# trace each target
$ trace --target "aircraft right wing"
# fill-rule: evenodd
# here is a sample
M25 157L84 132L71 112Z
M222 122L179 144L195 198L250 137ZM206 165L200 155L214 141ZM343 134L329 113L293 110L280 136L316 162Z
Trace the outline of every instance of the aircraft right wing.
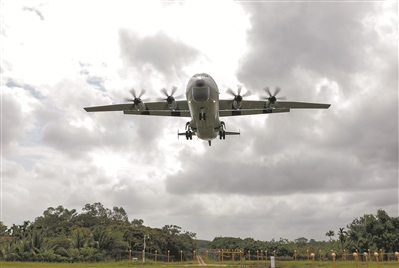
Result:
M220 116L236 116L245 115L260 114L279 113L290 112L290 109L328 109L330 106L330 104L313 103L302 102L282 101L277 102L271 107L267 107L268 101L261 101L243 100L241 109L234 109L232 100L220 100L219 103L220 112L219 113Z

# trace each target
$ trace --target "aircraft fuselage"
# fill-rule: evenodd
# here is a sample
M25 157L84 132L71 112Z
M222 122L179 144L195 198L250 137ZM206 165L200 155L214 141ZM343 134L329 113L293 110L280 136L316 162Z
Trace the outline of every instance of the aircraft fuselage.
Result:
M196 74L189 80L186 91L186 96L191 116L190 127L197 137L204 140L212 140L217 137L221 129L222 125L219 119L219 90L215 82L211 76L204 74Z

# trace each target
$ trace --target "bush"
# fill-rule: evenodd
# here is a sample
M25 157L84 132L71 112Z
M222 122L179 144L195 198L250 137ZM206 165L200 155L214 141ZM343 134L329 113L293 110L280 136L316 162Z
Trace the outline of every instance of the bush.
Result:
M22 259L18 254L14 253L10 253L6 256L5 260L8 261L22 261Z

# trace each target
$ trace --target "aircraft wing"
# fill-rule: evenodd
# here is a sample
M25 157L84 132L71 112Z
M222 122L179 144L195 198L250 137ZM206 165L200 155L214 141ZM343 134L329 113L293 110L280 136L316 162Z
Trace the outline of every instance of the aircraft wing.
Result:
M331 104L312 103L300 102L281 101L277 101L279 102L276 102L276 107L281 108L300 109L327 109L329 108Z
M103 106L89 107L83 108L88 112L98 112L117 111L121 111L125 114L147 115L158 116L173 116L190 117L190 114L188 106L187 101L176 101L177 105L177 110L170 110L168 107L166 102L153 102L145 103L146 109L140 111L135 109L134 105L132 103L120 104L107 105Z
M328 109L330 106L330 104L313 103L299 102L283 101L279 101L271 108L266 107L267 101L259 101L243 100L241 109L234 109L232 105L233 104L232 100L220 100L219 103L220 112L219 113L220 116L231 116L250 115L254 114L277 113L290 112L290 109Z

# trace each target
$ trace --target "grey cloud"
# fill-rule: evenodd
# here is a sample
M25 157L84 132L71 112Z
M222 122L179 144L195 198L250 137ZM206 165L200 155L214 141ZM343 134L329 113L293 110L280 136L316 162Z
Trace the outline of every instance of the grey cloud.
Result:
M168 192L181 195L196 193L204 193L241 194L251 196L263 196L288 195L296 193L320 193L334 191L364 191L372 187L387 189L391 187L395 182L397 171L393 170L380 170L353 164L350 158L341 155L318 152L313 147L293 148L294 153L286 150L278 156L272 153L264 155L267 162L270 158L270 163L263 163L259 161L260 156L253 155L247 156L234 155L237 162L228 161L229 159L221 160L209 153L202 157L181 157L182 166L190 168L169 176L166 182ZM382 177L384 184L374 186L376 181Z
M17 141L24 136L24 127L23 127L26 122L25 117L20 106L11 94L7 94L1 93L3 94L1 111L2 123L2 144L3 146Z
M173 38L160 31L154 35L141 37L136 33L122 28L119 33L121 56L127 63L128 65L139 69L143 71L149 71L148 67L153 68L162 74L168 77L177 77L181 78L186 76L183 71L184 67L190 65L190 63L198 59L201 54L198 50L185 44L181 41Z
M349 79L348 75L355 72L365 64L364 57L367 47L359 44L367 43L377 36L373 33L365 32L361 19L373 8L373 4L368 3L244 3L242 5L251 15L250 19L252 27L248 32L248 42L251 49L242 60L242 65L237 73L238 78L255 88L266 85L281 85L282 81L287 79L287 75L297 66L317 71L321 76L327 76L334 80L345 81ZM251 77L250 81L247 77Z

